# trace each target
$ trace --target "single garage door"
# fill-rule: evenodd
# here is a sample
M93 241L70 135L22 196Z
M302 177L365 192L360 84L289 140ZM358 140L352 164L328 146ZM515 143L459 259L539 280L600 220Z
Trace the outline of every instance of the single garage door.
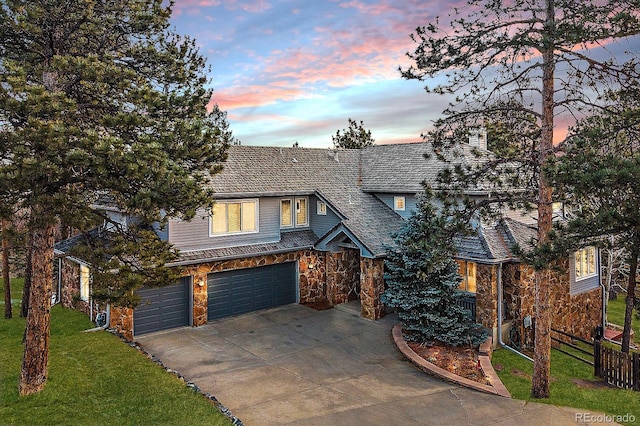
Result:
M296 281L296 274L297 270L295 261L281 264L245 269L208 274L208 319L210 320L278 306L297 302Z
M140 305L134 310L134 335L138 335L183 326L189 325L190 289L191 277L183 277L178 284L170 285L158 288L143 288L138 291L138 295L142 298Z

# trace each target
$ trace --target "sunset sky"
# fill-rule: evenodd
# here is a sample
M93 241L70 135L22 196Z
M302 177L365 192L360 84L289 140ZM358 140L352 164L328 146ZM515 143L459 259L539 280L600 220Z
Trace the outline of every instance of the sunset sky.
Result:
M444 16L456 5L463 5L464 1L401 0L176 0L171 21L179 32L195 37L212 68L211 76L214 93L213 101L226 111L234 134L245 145L291 146L295 141L304 147L332 147L332 135L348 126L348 118L363 122L377 143L417 142L422 134L447 105L447 99L424 92L423 83L401 79L398 67L410 65L405 53L416 48L409 35L419 26L428 24L438 16Z

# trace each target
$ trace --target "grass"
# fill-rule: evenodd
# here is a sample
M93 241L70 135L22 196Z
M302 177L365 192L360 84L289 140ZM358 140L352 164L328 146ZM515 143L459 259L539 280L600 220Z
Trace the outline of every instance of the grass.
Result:
M624 326L625 308L625 294L620 294L617 299L608 301L607 308L607 320L612 323L620 326ZM640 345L640 321L637 317L635 309L632 318L632 328L634 331L634 340L636 345Z
M231 423L208 399L190 389L181 381L111 334L105 331L86 333L81 331L94 326L83 313L56 306L52 309L51 335L49 363L49 377L44 390L34 395L23 397L18 396L18 383L23 349L21 341L25 325L24 319L19 317L19 302L14 307L14 318L10 320L0 319L0 404L0 423L4 425L96 424L115 425L139 424L188 425L225 425ZM21 288L21 281L12 280L12 285Z
M640 394L634 391L600 386L603 382L593 376L593 367L552 349L551 364L551 374L550 399L535 399L531 397L531 377L533 370L533 366L531 362L505 349L500 349L493 352L492 363L494 367L503 366L502 371L497 371L500 378L514 398L529 401L539 402L584 409L590 412L602 412L612 415L634 415L636 420L640 418ZM593 387L575 384L577 379L597 386Z

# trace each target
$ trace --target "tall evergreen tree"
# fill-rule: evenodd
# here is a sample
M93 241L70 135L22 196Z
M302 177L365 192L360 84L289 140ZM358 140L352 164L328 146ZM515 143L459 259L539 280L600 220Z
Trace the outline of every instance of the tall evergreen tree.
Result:
M9 256L10 252L8 232L9 224L9 220L1 220L1 249L2 271L2 275L4 290L4 308L5 312L4 315L5 319L11 319L12 317L11 295L10 278L10 267Z
M32 279L19 390L22 396L40 391L46 383L48 363L54 229L59 222L82 230L100 220L100 213L92 207L99 198L107 198L122 212L137 217L141 224L162 223L168 217L191 218L198 207L210 205L210 197L204 185L210 172L215 172L227 147L205 109L213 93L207 88L206 61L199 53L194 39L177 35L169 26L170 6L163 6L162 0L27 0L6 0L0 8L0 124L0 201L30 212L28 227L32 245ZM140 244L132 257L141 255L147 248Z
M390 248L385 263L386 268L385 279L386 289L382 296L383 303L395 309L409 340L421 342L438 341L455 346L468 345L476 345L486 340L486 334L482 326L473 322L468 313L459 303L462 294L457 290L461 281L458 264L454 259L456 252L452 237L450 218L437 214L429 199L423 197L418 204L416 212L408 219L405 226L395 237L396 247Z
M332 136L334 148L353 149L360 149L374 144L375 140L372 138L371 131L364 128L363 120L358 123L350 118L348 119L349 125L348 129L344 129L341 133L339 129L334 136Z
M545 253L552 222L552 189L541 169L554 153L553 140L557 117L563 114L570 118L600 105L598 97L604 85L620 89L632 87L638 75L637 53L619 59L608 49L593 50L602 45L640 33L639 0L512 0L469 0L465 8L455 9L446 20L438 20L416 30L412 37L419 45L409 56L416 64L402 71L403 77L425 81L427 92L439 94L455 94L455 100L444 112L446 117L436 122L435 131L428 135L436 145L448 147L467 140L460 130L481 125L500 114L509 114L513 119L529 120L533 117L540 136L534 139L528 138L530 126L520 126L526 131L518 141L529 141L519 155L484 163L483 167L493 164L500 172L484 173L494 186L492 190L498 204L510 201L513 206L536 208L538 221L537 253ZM550 283L546 275L547 259L539 258L535 263L535 346L532 397L545 398L549 396L550 362ZM473 174L472 168L460 167L444 176L445 180L466 184L477 185L476 181L459 176ZM493 177L501 175L508 168L521 171L501 180Z
M610 107L601 112L581 121L573 130L568 140L563 146L563 155L558 157L548 165L547 174L570 212L567 222L558 224L559 232L555 237L558 247L571 249L587 240L598 240L604 245L614 243L625 249L626 261L629 267L622 346L622 351L628 353L630 348L631 325L640 251L640 189L638 185L640 178L640 90L636 89L610 95Z

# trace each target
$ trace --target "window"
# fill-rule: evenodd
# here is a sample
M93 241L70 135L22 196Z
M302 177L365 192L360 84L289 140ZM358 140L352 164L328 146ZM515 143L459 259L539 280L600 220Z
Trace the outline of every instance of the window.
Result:
M576 280L579 280L594 276L597 274L596 267L596 252L595 247L587 247L577 251L574 253L575 269L575 274Z
M403 196L394 196L394 210L399 211L404 211L405 209L405 197Z
M306 226L308 223L308 219L307 198L295 198L296 205L295 220L295 226Z
M462 278L462 280L459 285L458 290L464 291L472 293L476 293L476 263L460 260L456 260L459 265L459 273Z
M80 299L84 301L89 301L90 285L90 271L88 267L84 265L80 265Z
M327 207L326 203L319 201L317 203L317 214L320 215L326 215L327 213Z
M281 202L281 214L280 225L284 228L293 226L293 220L292 199L282 199Z
M258 200L241 200L237 201L217 201L213 208L213 216L211 222L211 233L215 235L257 232L258 228L258 216L257 212L258 204Z

